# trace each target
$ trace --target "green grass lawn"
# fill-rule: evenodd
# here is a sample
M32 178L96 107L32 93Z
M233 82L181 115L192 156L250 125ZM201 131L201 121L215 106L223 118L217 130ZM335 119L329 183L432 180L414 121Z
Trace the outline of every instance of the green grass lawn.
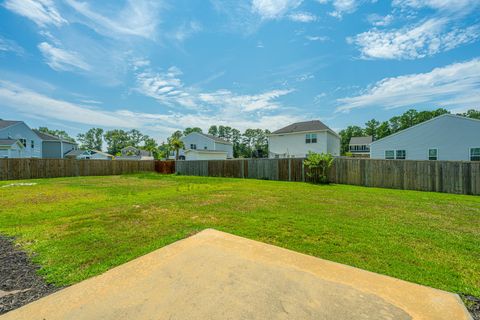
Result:
M213 228L319 257L441 289L480 296L480 197L359 187L343 185L321 186L301 183L215 178L139 174L123 176L84 177L32 180L38 185L1 187L17 181L4 181L0 183L0 233L16 236L19 244L34 254L34 260L43 267L41 271L48 281L61 285L68 285L98 274L118 265L206 228Z

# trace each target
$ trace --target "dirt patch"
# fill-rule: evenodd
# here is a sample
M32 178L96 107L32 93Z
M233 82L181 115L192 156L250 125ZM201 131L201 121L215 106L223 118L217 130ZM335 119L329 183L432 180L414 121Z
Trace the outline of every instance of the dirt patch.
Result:
M480 320L480 298L475 297L470 295L462 294L460 294L461 297L465 305L472 316L474 320Z
M60 288L45 282L44 279L37 274L38 266L32 263L27 254L14 245L12 238L0 235L0 315L14 309L18 308L28 303L38 299L60 289Z

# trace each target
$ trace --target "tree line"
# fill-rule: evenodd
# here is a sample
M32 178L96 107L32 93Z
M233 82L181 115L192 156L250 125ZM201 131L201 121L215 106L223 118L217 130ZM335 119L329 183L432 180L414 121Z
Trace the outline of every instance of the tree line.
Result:
M119 155L123 148L131 146L151 152L156 159L167 158L172 151L177 151L185 147L181 138L193 132L205 133L198 127L189 127L182 130L176 130L166 141L159 144L152 138L136 129L128 130L116 129L105 131L101 128L92 128L85 132L77 135L76 139L79 144L80 149L91 150L103 150L103 144L106 143L106 151L113 155ZM348 148L351 137L358 136L371 136L377 140L443 114L450 113L447 109L440 108L432 111L419 111L411 109L398 116L393 117L386 121L381 122L375 119L367 121L364 127L356 126L349 126L339 132L341 139L341 154L348 152ZM272 133L268 130L256 129L247 129L242 133L239 129L221 125L211 125L206 133L233 143L234 158L257 158L268 157L268 142L267 135ZM62 130L53 130L40 126L39 131L57 136L68 141L76 142L68 133ZM472 109L458 115L471 118L480 119L480 110Z
M395 116L386 121L381 122L375 119L371 119L365 123L365 127L355 126L349 126L339 132L341 139L341 154L344 155L348 150L351 137L368 136L372 136L374 140L380 139L423 122L444 114L450 113L447 109L439 108L432 111L418 111L414 109L411 109L398 116ZM458 115L476 119L480 119L480 110L471 109L464 113L459 113Z

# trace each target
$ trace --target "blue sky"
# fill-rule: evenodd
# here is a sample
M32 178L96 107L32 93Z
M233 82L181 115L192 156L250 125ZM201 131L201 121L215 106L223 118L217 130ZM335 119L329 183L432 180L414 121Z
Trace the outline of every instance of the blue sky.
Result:
M227 125L241 129L252 128L276 129L294 121L320 119L337 131L351 124L363 125L369 119L385 120L410 108L425 109L444 107L455 112L480 107L480 0L235 0L175 0L88 1L84 0L0 0L0 118L24 120L33 127L43 126L64 130L74 135L92 127L138 129L162 141L176 129L195 126L207 129L211 124Z

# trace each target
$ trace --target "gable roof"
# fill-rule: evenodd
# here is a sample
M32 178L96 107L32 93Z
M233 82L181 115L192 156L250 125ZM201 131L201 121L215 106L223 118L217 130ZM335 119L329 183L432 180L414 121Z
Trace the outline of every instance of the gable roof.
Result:
M69 143L77 145L76 144L78 143L70 141L48 133L42 132L37 129L33 129L33 130L35 133L41 140L46 141L60 141Z
M188 135L193 134L198 134L210 139L216 142L225 144L229 144L231 145L232 143L219 137L208 134L197 132L193 132Z
M0 145L3 146L10 146L16 143L19 140L11 139L0 139Z
M3 120L0 120L0 129L3 129L11 126L22 122L22 121Z
M319 131L328 130L333 132L333 130L332 130L322 122L318 120L313 120L309 121L301 122L294 123L282 128L271 133L274 134L282 134L300 132L315 131Z
M77 149L73 149L69 151L64 155L67 156L78 156L84 153L86 151L84 150Z
M363 137L351 137L349 144L350 145L365 145L369 144L373 141L373 137L371 136L365 136Z
M438 116L428 120L415 125L397 132L378 140L376 140L371 143L372 145L380 141L391 138L392 137L413 129L431 122L437 121L437 120L445 117L449 117L459 119L476 122L480 125L480 120L478 119L470 118L458 115L452 114L445 114Z

